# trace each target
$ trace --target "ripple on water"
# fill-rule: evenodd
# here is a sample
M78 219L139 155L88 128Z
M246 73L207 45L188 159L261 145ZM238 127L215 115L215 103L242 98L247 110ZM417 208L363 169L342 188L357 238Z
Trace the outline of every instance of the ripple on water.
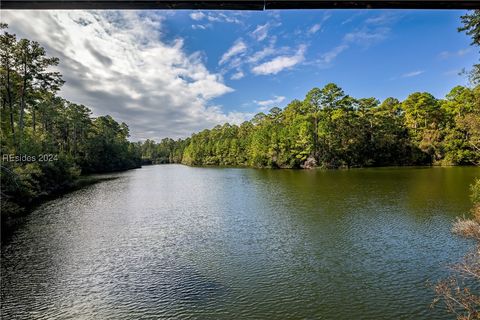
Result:
M193 168L181 166L152 166L119 174L119 178L88 187L47 203L33 212L7 243L2 244L1 314L4 319L339 319L449 319L441 310L428 310L433 291L424 284L446 275L446 265L458 259L468 247L467 243L452 236L449 231L453 217L469 209L468 186L475 175L480 175L479 168L411 169L375 169L340 171L308 171Z

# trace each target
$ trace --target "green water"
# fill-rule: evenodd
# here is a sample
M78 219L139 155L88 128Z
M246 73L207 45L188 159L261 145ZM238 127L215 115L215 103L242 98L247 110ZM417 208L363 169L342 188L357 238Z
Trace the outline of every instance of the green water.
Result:
M468 186L480 172L480 168L468 167L442 168L388 168L320 171L195 168L177 165L147 167L115 175L120 179L107 181L72 193L39 207L2 247L1 275L2 315L3 319L452 319L442 310L428 308L434 296L427 283L448 275L447 265L459 259L472 244L456 237L449 232L454 217L469 212Z

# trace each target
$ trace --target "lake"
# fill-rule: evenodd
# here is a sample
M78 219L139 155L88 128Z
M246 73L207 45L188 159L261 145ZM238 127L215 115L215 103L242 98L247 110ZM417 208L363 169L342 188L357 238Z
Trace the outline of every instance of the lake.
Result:
M470 167L435 168L388 168L337 170L272 170L229 168L196 168L179 165L158 165L116 174L117 179L103 182L71 193L38 207L2 246L1 277L2 316L6 319L371 319L453 319L439 307L430 310L434 292L428 284L448 275L447 265L460 259L472 244L449 233L454 216L466 214L471 206L469 199L469 184L480 175L480 168Z

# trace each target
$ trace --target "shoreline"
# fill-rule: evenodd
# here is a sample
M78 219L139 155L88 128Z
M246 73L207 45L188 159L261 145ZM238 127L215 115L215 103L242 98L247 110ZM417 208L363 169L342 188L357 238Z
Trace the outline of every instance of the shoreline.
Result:
M385 166L351 167L325 168L327 167L299 168L284 168L266 167L244 166L203 165L200 166L181 163L154 163L150 164L145 164L137 168L108 172L89 174L82 175L71 184L50 194L40 196L26 206L20 206L2 199L2 211L0 215L1 229L1 240L2 242L9 238L28 216L33 211L40 206L50 201L61 197L65 195L92 185L102 182L119 179L111 174L115 173L124 172L136 169L153 166L174 165L180 165L192 168L219 169L247 169L283 171L284 170L299 171L297 172L306 171L310 172L319 171L336 171L364 169L401 169L405 168L416 169L441 168L466 167L479 167L474 165L415 165L403 166L399 165Z
M229 168L236 169L251 169L284 170L303 171L326 170L341 170L364 169L369 169L376 168L374 169L389 168L440 168L463 167L479 167L479 165L467 164L456 165L448 164L437 164L405 165L388 165L372 166L330 167L326 167L318 166L309 168L293 167L261 167L246 165L196 165L181 163L154 163L150 164L145 164L141 166L144 167L160 165L181 165L194 168L212 168L225 169Z
M50 194L40 196L26 206L20 206L2 199L2 211L0 215L1 225L1 240L2 242L10 237L14 232L23 222L28 216L33 211L40 206L50 201L61 197L65 195L98 183L117 179L119 177L103 177L98 174L90 174L86 175L82 175L71 184L66 186L65 187Z

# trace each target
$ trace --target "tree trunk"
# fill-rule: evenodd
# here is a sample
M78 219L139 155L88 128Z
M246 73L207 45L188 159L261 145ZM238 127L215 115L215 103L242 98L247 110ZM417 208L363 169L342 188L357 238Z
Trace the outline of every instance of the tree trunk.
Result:
M36 127L36 114L34 106L32 109L32 117L33 133L35 137Z
M76 159L77 151L77 129L75 123L73 125L73 154Z
M26 58L25 56L23 67L24 67L23 74L23 83L21 93L20 108L19 129L20 143L22 142L23 136L24 123L25 103L26 92L27 80L27 67Z
M12 92L10 74L10 67L11 66L7 65L7 93L8 97L9 113L10 123L13 140L13 144L16 150L17 146L16 141L16 136L14 122L14 111L12 97Z

